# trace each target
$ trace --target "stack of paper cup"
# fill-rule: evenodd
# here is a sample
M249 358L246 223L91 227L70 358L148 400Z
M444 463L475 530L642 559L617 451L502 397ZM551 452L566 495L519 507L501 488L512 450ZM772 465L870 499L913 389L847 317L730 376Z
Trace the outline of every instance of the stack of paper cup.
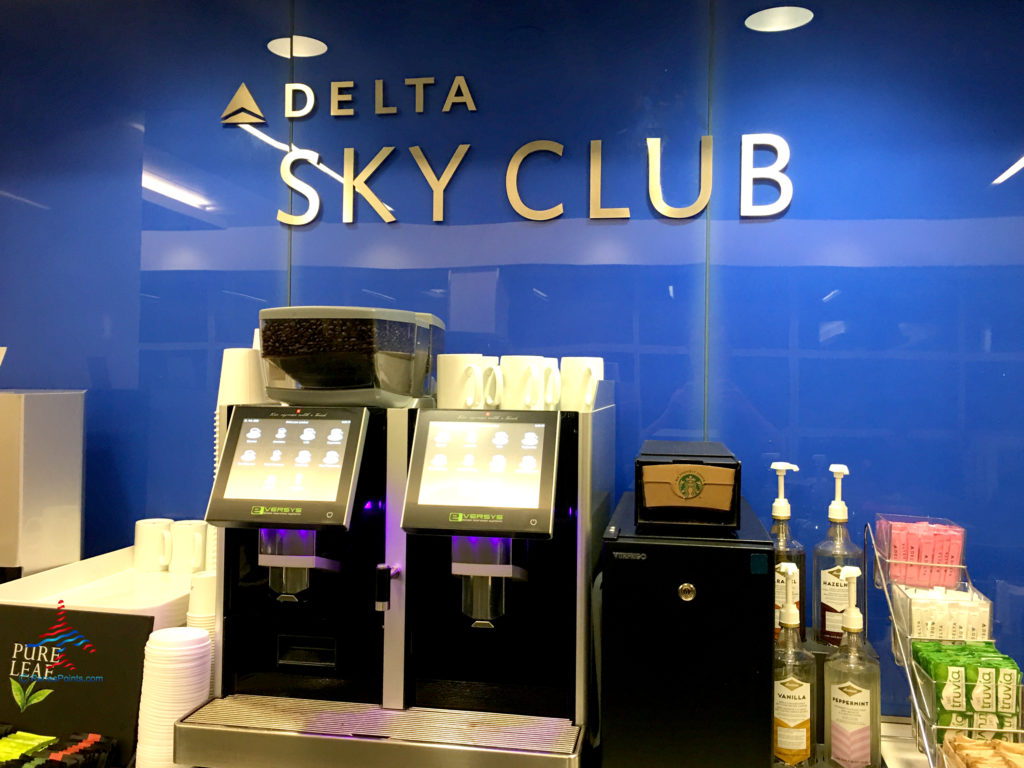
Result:
M211 675L210 690L212 694L213 686L214 658L218 641L218 636L216 620L216 572L206 571L193 575L187 615L187 627L206 630L211 640L211 650L210 663Z
M146 645L140 706L136 764L137 768L173 768L174 723L209 699L210 673L210 640L207 632L197 628L167 628L152 633Z
M219 539L223 535L220 529L212 525L208 525L206 535L206 552L204 566L203 570L210 571L217 571L218 549Z

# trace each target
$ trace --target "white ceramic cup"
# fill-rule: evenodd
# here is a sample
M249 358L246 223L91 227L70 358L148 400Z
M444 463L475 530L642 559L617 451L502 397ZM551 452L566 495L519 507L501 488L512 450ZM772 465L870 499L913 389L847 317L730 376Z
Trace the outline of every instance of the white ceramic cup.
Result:
M171 527L172 552L169 565L169 571L173 573L190 574L204 569L205 552L206 522L201 520L181 520L173 523Z
M501 406L503 410L551 410L557 408L560 392L560 378L557 365L540 356L507 355L501 357L500 365L504 384Z
M554 358L544 357L545 373L545 398L543 410L558 410L560 406L562 386L562 384L558 358Z
M481 409L485 407L494 407L501 397L501 375L497 367L495 358L485 358L480 354L469 353L465 354L446 354L438 355L437 362L438 384L438 407L448 409Z
M170 562L172 549L170 529L173 521L167 518L147 518L136 521L133 555L133 566L136 571L145 572L166 571Z
M495 356L482 356L483 374L483 404L485 408L492 409L499 408L503 397L504 389L504 382L499 357Z
M593 410L598 382L604 379L604 360L599 357L562 357L561 362L561 410L588 412Z

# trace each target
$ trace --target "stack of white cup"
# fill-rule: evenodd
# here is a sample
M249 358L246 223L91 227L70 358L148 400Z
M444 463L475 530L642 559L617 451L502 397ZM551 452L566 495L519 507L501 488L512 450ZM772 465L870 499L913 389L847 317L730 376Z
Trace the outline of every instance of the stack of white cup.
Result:
M173 768L174 723L209 699L210 677L210 640L208 634L200 629L179 627L159 630L151 634L146 646L139 716L136 768Z
M604 377L604 360L599 357L564 357L559 359L533 355L504 355L500 359L479 354L443 354L438 356L438 407L444 409L561 410L588 412L593 410L598 384Z
M192 579L188 610L186 617L187 627L201 629L207 632L211 641L211 653L210 660L211 676L210 691L212 695L213 684L214 658L219 640L216 619L216 573L212 571L205 571L193 575Z

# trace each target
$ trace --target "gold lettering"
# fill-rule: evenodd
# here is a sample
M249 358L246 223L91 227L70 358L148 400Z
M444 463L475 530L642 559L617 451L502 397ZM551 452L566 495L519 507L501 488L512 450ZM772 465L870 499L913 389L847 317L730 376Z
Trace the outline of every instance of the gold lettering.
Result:
M476 111L476 107L469 90L468 85L464 76L458 75L454 79L442 111L447 112L450 110L453 104L460 103L466 104L469 111Z
M590 144L589 212L589 218L596 219L630 218L630 211L628 207L610 208L601 207L602 140L592 140Z
M444 192L459 165L470 147L470 144L460 144L448 164L440 179L437 178L420 147L416 146L410 147L410 151L433 192L433 221L440 222L444 220Z
M341 102L353 102L353 95L350 93L344 93L342 89L352 89L354 86L354 81L331 81L331 109L330 114L333 116L354 116L355 110L350 107L340 107Z
M397 107L385 105L384 82L382 78L375 80L375 114L381 115L384 114L394 114L398 111Z
M528 155L538 151L549 151L561 157L564 149L562 144L546 140L537 140L528 143L516 151L509 162L506 173L506 190L508 199L514 210L522 217L529 220L542 221L550 220L562 215L564 208L562 202L545 210L532 209L523 202L518 189L518 173L522 163Z
M281 161L280 174L286 185L291 189L306 197L310 201L307 210L304 214L295 215L278 210L277 215L277 220L287 225L294 226L307 224L313 221L319 213L320 207L320 197L314 188L296 177L292 170L293 164L298 161L305 161L317 166L320 157L315 151L295 149L287 153Z
M384 146L365 168L357 176L355 172L355 148L344 148L344 170L343 174L346 181L343 188L343 223L350 223L354 222L354 194L358 193L368 202L385 222L393 222L395 218L384 204L372 191L366 183L367 179L373 174L394 149L394 146Z
M424 94L426 85L432 85L436 82L434 77L420 77L416 78L406 78L404 82L406 86L411 86L415 88L415 113L424 113Z
M684 207L675 207L668 205L663 196L661 138L647 138L649 174L648 192L651 203L657 212L663 216L676 219L689 218L701 212L708 204L712 189L712 136L702 136L700 142L700 184L697 200L691 205Z
M311 113L315 105L315 96L311 87L301 83L285 83L285 117L290 118L303 117ZM302 93L305 97L305 103L303 107L299 108L295 107L295 94Z

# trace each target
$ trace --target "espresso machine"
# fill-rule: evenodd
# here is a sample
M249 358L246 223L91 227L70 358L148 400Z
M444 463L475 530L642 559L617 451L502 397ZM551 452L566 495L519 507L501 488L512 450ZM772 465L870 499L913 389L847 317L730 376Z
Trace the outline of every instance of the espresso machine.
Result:
M185 764L217 767L258 765L264 756L277 754L268 764L290 764L294 731L319 731L323 726L307 717L311 707L341 717L381 708L384 673L384 614L375 599L378 568L385 563L385 521L390 508L399 516L414 410L434 403L434 360L443 347L443 323L433 315L384 309L336 307L286 307L260 311L260 340L263 387L270 403L231 407L205 520L219 528L217 611L220 641L216 647L213 700L175 725L175 758Z
M596 701L592 593L600 534L610 514L613 494L614 409L610 382L601 382L593 412L441 410L419 412L413 441L402 525L407 535L405 618L404 712L422 712L434 718L432 742L449 748L436 765L448 764L469 749L465 764L578 765L590 746ZM458 740L444 733L454 728L467 735Z
M212 768L318 768L323 765L380 768L409 763L428 768L471 766L578 766L587 747L596 706L592 588L601 532L610 514L613 496L614 414L611 382L600 385L593 412L440 411L427 399L381 408L379 391L362 408L318 402L258 414L236 409L227 443L248 439L250 418L351 419L346 450L359 442L357 422L365 423L361 459L353 476L350 524L343 527L336 522L343 513L312 502L232 500L233 511L220 502L210 519L226 526L223 589L224 629L231 634L236 596L258 588L242 582L245 563L261 581L262 625L253 604L246 630L261 638L262 651L247 653L245 631L225 639L218 697L175 725L175 762ZM309 605L309 631L290 633L273 612ZM234 471L226 449L213 493L224 495ZM241 524L249 542L231 555L232 528ZM499 482L486 482L473 469L493 466ZM296 399L276 384L267 388L272 397ZM457 468L442 446L462 451ZM467 464L471 439L481 450Z

